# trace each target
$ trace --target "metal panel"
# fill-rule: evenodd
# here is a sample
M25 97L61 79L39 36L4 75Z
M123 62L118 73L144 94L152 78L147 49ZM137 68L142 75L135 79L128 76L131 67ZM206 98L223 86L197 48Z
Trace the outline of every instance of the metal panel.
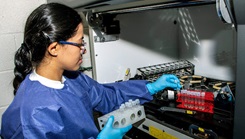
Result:
M171 138L187 139L193 139L193 138L187 135L182 133L178 131L173 129L174 128L170 128L166 126L162 123L158 122L160 123L158 123L148 118L145 119L145 120L138 128L143 131L149 134L150 134L149 130L147 130L143 127L145 126L150 127L148 126L153 126L153 127L158 129L166 133L167 135L168 133L168 137Z
M47 3L51 3L55 2L64 4L73 8L81 6L83 6L99 2L101 2L101 0L47 0Z
M109 12L110 13L123 13L139 11L146 10L164 8L168 8L179 7L195 5L200 4L206 4L213 3L216 1L214 0L47 0L48 3L55 2L62 3L76 9L76 10L81 11L92 11L95 13Z
M245 65L244 58L245 58L244 54L245 50L245 45L244 47L245 41L245 25L238 25L237 28L237 59L236 86L236 97L235 108L234 127L234 139L239 139L244 137L245 121L245 113L244 108L245 92L244 94L245 88L244 82L245 76L245 71L244 73Z
M244 16L245 10L244 5L245 7L245 1L243 0L234 0L233 2L234 10L237 26L237 59L236 78L236 97L234 121L234 133L233 137L234 139L238 139L243 138L244 134L245 124L245 115L244 106L245 94L244 92L245 88L244 84L245 74L244 70L245 68L244 56L245 48L244 43L245 45L245 20Z
M244 5L245 7L245 1L243 0L233 0L234 11L235 13L236 23L239 24L245 24L245 20L244 16L245 10Z

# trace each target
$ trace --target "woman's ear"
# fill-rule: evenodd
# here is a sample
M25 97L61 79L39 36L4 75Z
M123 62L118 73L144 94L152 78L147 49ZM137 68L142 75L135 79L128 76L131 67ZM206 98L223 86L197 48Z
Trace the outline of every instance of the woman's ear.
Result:
M48 49L47 49L49 54L52 56L56 57L58 54L59 47L60 47L57 42L55 42L51 43L48 47Z

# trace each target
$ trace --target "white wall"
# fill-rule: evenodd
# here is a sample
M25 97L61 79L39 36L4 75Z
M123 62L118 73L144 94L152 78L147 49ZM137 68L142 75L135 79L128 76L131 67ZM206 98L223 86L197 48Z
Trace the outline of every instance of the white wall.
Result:
M119 40L113 42L99 43L94 43L97 80L100 82L111 82L122 79L127 68L131 68L132 75L135 75L136 69L139 67L175 61L179 59L187 59L195 65L195 74L225 80L234 80L235 54L235 33L234 28L221 22L216 14L215 4L211 5L208 5L171 9L156 10L136 13L118 15L117 17L120 21L121 32Z
M47 0L8 0L4 1L2 0L0 6L0 64L0 119L3 113L11 102L13 98L13 92L12 81L14 77L13 71L14 67L14 56L15 52L20 46L23 40L23 34L25 22L29 14L37 7L42 4L47 2ZM0 121L0 126L1 124L1 119Z

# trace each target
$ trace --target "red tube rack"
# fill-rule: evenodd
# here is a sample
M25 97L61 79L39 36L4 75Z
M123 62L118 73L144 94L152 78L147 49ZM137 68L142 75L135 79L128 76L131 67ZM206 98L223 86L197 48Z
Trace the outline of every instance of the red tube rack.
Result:
M181 90L181 92L177 94L177 98L176 102L177 102L181 103L176 106L179 108L180 108L192 110L209 113L213 114L214 102L214 96L212 92L204 92L200 90Z

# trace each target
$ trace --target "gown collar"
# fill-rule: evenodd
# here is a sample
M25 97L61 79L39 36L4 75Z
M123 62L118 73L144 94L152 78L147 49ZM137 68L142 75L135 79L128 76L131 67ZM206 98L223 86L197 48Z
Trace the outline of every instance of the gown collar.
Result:
M42 76L38 75L34 69L33 72L30 74L29 79L32 81L38 81L43 85L47 87L53 88L56 89L62 89L64 87L64 83L66 79L64 78L66 77L62 76L62 81L59 81L51 80Z

